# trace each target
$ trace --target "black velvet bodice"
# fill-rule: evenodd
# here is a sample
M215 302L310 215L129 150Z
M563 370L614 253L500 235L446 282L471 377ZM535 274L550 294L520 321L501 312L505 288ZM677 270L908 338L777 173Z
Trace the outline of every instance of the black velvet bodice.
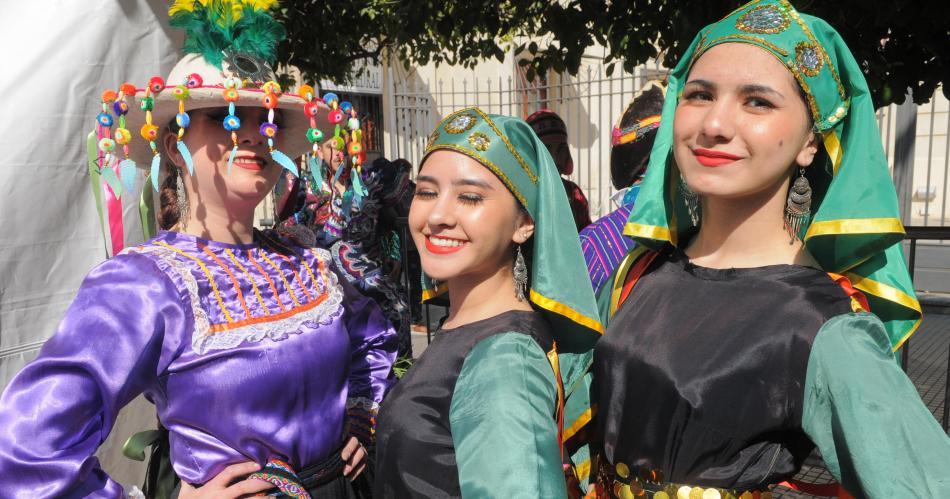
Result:
M607 467L623 463L632 470L643 468L660 471L667 482L745 490L755 489L793 477L814 446L801 427L806 369L812 343L821 326L832 317L852 311L850 298L825 272L804 266L780 265L743 269L713 269L694 266L683 253L669 247L661 252L636 284L628 299L620 306L595 350L593 399L597 406L594 451L600 453Z

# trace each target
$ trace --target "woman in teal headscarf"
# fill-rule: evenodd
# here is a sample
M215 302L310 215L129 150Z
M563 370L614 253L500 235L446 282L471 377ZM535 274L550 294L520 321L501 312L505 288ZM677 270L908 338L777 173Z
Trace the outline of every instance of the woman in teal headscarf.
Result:
M426 279L424 298L448 290L451 301L449 316L423 355L390 393L380 411L377 441L376 497L565 497L566 491L560 435L562 404L587 366L583 361L602 329L566 194L553 160L543 143L524 121L467 108L448 116L430 135L409 217L409 226L427 276L443 283L435 287Z
M918 325L921 312L899 247L903 232L867 86L860 68L839 35L825 21L796 12L786 0L753 1L701 31L672 74L648 172L625 232L642 244L626 258L599 302L611 318L609 329L594 351L595 457L590 472L599 495L665 497L750 497L794 476L817 445L831 473L856 497L950 497L950 442L896 362L893 353Z

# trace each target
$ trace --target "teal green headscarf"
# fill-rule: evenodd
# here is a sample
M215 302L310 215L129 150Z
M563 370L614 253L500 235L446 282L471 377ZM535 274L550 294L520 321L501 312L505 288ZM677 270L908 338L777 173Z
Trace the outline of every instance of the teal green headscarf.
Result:
M518 118L487 114L475 107L460 110L446 117L429 136L425 156L436 150L450 150L469 156L493 172L506 186L534 220L535 228L530 273L530 301L547 316L557 343L562 378L568 393L587 365L581 358L593 345L603 332L596 303L565 190L554 162L547 149L528 124ZM430 282L424 279L423 300L445 291L444 285L433 289Z
M871 97L862 71L839 34L823 20L799 13L785 0L757 0L740 7L721 20L701 30L671 75L661 123L637 203L624 232L650 248L685 241L693 230L679 185L679 174L672 154L674 114L692 64L708 49L721 43L749 43L768 51L787 67L805 92L807 104L825 148L805 172L813 188L812 217L801 229L806 249L826 271L845 275L867 297L871 309L884 323L895 351L920 324L921 311L906 267L900 243L905 233L899 217L896 193L887 166Z

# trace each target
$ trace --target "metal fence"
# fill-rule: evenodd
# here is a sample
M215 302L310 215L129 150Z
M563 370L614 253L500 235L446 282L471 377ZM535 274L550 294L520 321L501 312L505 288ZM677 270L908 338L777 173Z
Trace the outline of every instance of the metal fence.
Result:
M595 218L612 210L609 198L614 192L609 179L609 156L611 128L637 91L650 79L662 77L667 72L655 63L635 68L634 72L606 77L602 67L589 66L576 77L555 75L545 82L528 82L522 75L454 80L395 82L390 72L386 108L389 154L393 157L403 157L418 167L428 134L444 116L460 108L476 105L488 112L524 117L542 108L549 108L560 114L567 123L570 147L575 166L572 178L585 191L591 204L591 214ZM946 138L950 125L950 112L939 93L928 105L916 106L911 103L888 106L877 111L882 140L898 187L905 224L931 226L950 226L950 212L947 205L950 182L950 141Z
M477 106L486 112L525 117L542 108L552 109L564 119L568 127L569 143L575 167L571 178L581 186L590 201L592 216L596 217L611 212L610 197L614 192L609 178L610 129L634 95L647 80L663 77L666 71L654 65L647 67L638 67L633 74L627 73L611 77L604 76L602 68L589 67L577 77L555 76L543 83L529 82L519 75L503 77L426 82L410 81L391 85L388 114L389 150L391 156L405 158L418 167L427 136L444 116L462 107Z

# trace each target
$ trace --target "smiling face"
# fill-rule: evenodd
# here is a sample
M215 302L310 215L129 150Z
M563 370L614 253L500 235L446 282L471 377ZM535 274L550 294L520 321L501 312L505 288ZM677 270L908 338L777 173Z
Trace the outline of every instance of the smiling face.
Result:
M242 210L256 206L272 190L283 168L271 159L265 139L259 132L260 124L266 121L267 109L253 107L238 107L237 112L242 124L237 132L238 148L230 175L228 171L228 160L233 144L229 132L223 128L222 122L228 114L227 108L213 108L190 111L190 124L184 135L184 140L193 158L194 174L189 176L183 159L176 146L176 136L171 133L167 134L164 141L165 151L172 161L185 175L185 186L191 199L197 198L197 203L191 202L193 209L200 205L202 209L228 212ZM280 126L279 117L274 120Z
M426 158L419 173L415 194L409 213L408 223L416 246L419 250L423 269L430 277L443 282L462 277L480 281L498 273L499 269L512 267L513 245L523 243L533 234L534 226L529 216L520 209L514 196L494 174L478 162L464 154L438 149Z
M812 132L810 116L793 75L773 56L761 48L746 43L726 43L713 47L703 54L691 69L674 117L674 153L677 165L690 188L700 195L730 199L751 196L768 191L774 192L787 186L792 167L808 167L817 151L817 140Z

